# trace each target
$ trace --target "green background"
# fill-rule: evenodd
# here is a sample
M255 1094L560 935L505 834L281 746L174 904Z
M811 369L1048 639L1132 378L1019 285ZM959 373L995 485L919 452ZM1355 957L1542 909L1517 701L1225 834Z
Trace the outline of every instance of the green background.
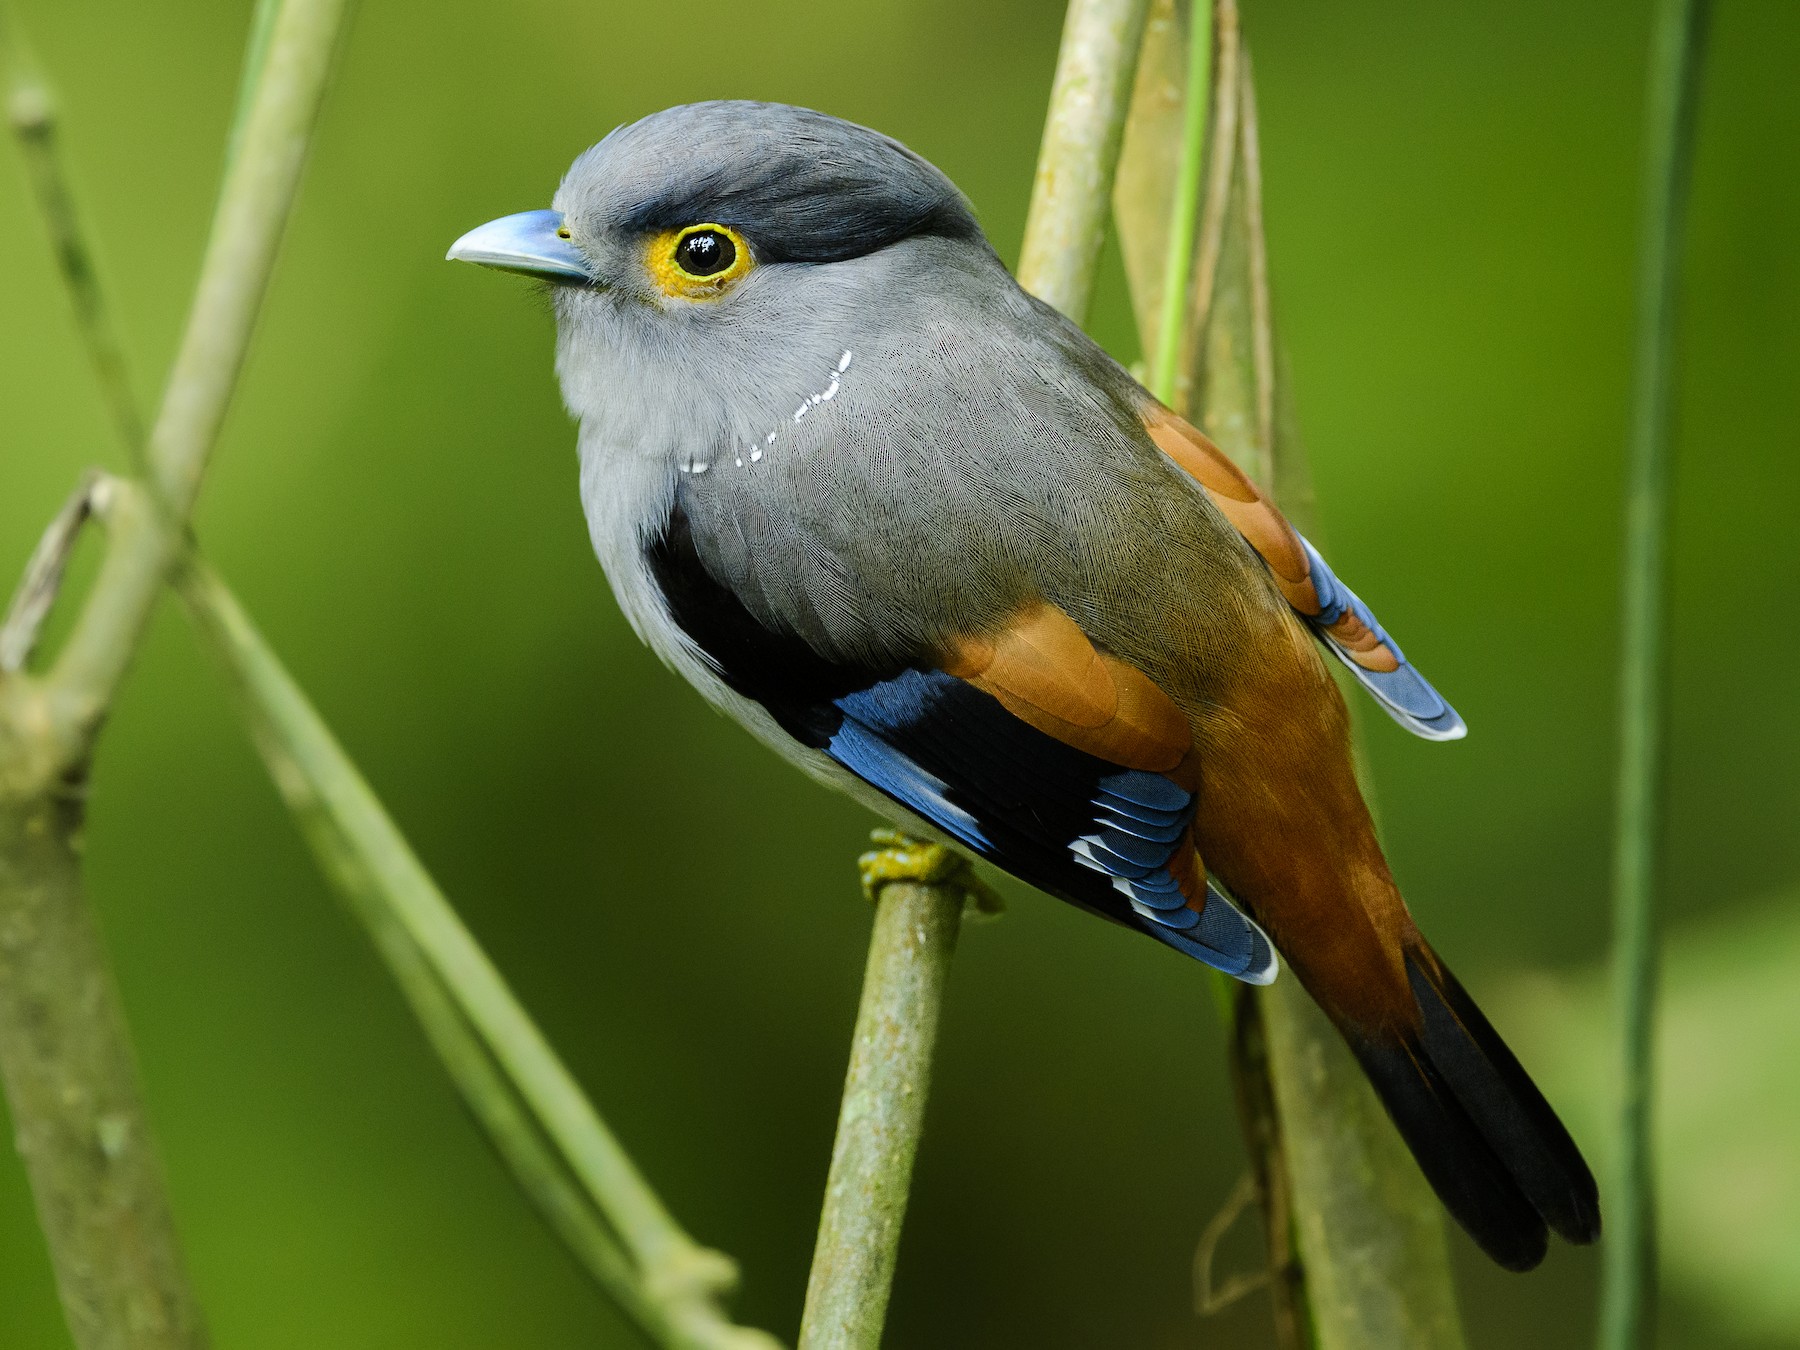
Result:
M494 215L545 205L567 161L615 124L687 99L736 95L805 103L897 134L963 185L1003 254L1015 257L1061 19L1049 0L650 5L363 0L328 103L296 217L199 517L200 537L680 1218L744 1263L743 1318L791 1337L797 1321L869 919L851 865L873 819L794 774L706 708L631 638L588 551L544 308L520 282L440 261L451 238ZM1621 484L1646 4L1247 2L1256 57L1277 302L1336 564L1471 722L1467 743L1435 748L1366 719L1390 854L1423 926L1533 1060L1575 1046L1600 1065L1601 1011L1545 1019L1547 975L1577 986L1604 946ZM166 606L109 730L95 779L88 853L200 1294L220 1347L625 1347L635 1339L532 1216L465 1117L377 963L316 875L179 614ZM1009 883L1010 914L967 933L957 963L889 1338L902 1346L1259 1346L1269 1337L1261 1296L1204 1323L1188 1307L1193 1243L1243 1168L1206 978L1192 964ZM1800 508L1800 173L1800 12L1784 0L1722 0L1701 127L1683 345L1667 902L1685 932L1729 933L1799 875L1794 519ZM18 9L63 97L67 147L147 402L171 356L204 237L248 19L248 0L25 0ZM14 154L0 151L0 576L11 577L84 464L117 461ZM1455 1238L1473 1347L1578 1347L1590 1340L1596 1256L1562 1249L1526 1279L1488 1266ZM1800 1344L1797 1320L1754 1315L1682 1253L1707 1239L1670 1216L1664 1343L1732 1349ZM66 1345L21 1171L0 1158L0 1347ZM1793 1083L1795 1060L1758 1054L1767 1027L1720 1017L1666 1081L1789 1141L1791 1089L1744 1117L1732 1085ZM1121 358L1136 355L1117 257L1110 251L1092 326ZM1598 1068L1565 1075L1578 1134L1597 1144ZM1800 1014L1792 964L1753 1009L1788 1031ZM1800 1242L1788 1210L1756 1242Z

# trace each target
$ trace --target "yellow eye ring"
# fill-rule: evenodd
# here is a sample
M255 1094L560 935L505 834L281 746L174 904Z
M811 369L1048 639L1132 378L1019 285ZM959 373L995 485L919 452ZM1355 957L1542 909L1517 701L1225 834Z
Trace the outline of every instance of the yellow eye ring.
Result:
M656 234L646 245L645 266L653 282L663 294L674 298L709 299L722 295L755 265L748 241L732 227L710 222L703 222Z

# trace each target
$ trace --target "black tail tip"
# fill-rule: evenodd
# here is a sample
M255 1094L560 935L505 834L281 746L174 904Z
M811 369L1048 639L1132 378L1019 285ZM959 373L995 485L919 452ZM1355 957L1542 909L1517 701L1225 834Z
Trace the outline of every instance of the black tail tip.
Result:
M1529 1271L1545 1258L1550 1231L1574 1244L1592 1243L1601 1233L1598 1192L1592 1173L1556 1114L1467 993L1427 947L1406 953L1408 977L1422 1020L1412 1035L1368 1037L1349 1032L1350 1044L1424 1174L1450 1212L1491 1259L1508 1270Z

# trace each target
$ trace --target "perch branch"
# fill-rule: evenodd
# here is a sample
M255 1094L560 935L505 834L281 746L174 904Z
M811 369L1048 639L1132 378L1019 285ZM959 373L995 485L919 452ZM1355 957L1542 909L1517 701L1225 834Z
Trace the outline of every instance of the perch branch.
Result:
M923 1115L941 1002L967 885L948 874L941 884L892 882L878 892L875 924L799 1338L802 1350L864 1350L880 1345ZM1018 270L1020 285L1080 322L1092 291L1149 0L1071 0L1065 21Z
M875 919L799 1339L800 1350L855 1350L880 1344L923 1119L944 991L960 925L963 895L956 885L897 881L882 886L875 896Z

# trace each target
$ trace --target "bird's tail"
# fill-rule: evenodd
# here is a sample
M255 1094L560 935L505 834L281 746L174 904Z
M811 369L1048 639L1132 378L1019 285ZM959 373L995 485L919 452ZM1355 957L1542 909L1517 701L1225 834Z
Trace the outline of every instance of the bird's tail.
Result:
M1405 970L1419 1018L1411 1028L1374 1032L1341 1018L1338 1025L1429 1182L1455 1218L1496 1262L1510 1270L1529 1270L1545 1255L1548 1229L1576 1244L1596 1241L1601 1227L1597 1191L1591 1172L1556 1114L1478 1007L1416 930L1403 945Z

